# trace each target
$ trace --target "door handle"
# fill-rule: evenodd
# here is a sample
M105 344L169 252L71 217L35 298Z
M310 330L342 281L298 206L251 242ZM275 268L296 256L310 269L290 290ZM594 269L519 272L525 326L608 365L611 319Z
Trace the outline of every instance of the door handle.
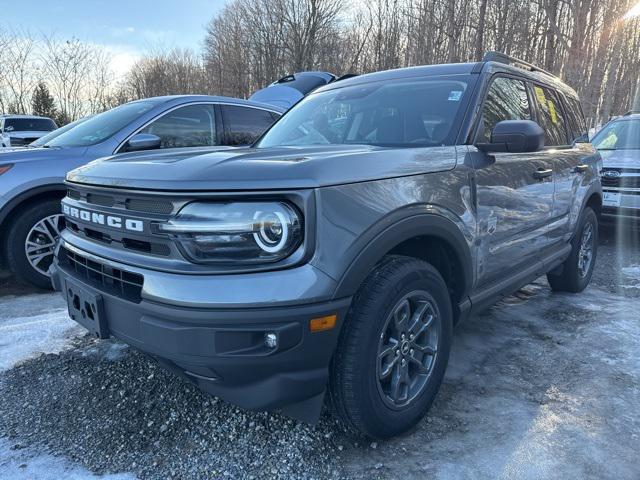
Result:
M578 173L583 173L587 171L589 167L585 164L580 164L582 165L577 165L575 168L575 172Z
M545 178L549 177L553 174L553 170L551 169L543 169L541 168L539 169L533 173L534 178L541 180Z

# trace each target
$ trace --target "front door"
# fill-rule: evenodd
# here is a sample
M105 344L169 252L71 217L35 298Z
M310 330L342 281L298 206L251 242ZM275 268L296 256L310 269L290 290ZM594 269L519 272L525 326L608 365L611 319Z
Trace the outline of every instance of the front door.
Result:
M553 161L545 150L533 153L496 153L486 154L479 152L473 154L475 174L477 206L479 251L477 268L478 282L482 285L504 277L511 271L515 271L535 262L549 243L548 229L553 207L554 191ZM530 99L524 82L516 78L499 76L492 80L482 107L482 115L475 142L489 143L492 129L499 122L505 120L525 120L532 119Z

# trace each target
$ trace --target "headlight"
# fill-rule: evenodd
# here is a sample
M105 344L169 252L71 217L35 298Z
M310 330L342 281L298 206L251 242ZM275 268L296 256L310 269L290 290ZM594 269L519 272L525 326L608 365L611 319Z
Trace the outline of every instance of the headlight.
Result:
M173 220L157 224L159 232L169 234L180 242L188 257L194 262L226 264L275 262L284 259L295 251L302 242L302 220L295 207L283 202L235 202L231 203L192 203L185 206Z

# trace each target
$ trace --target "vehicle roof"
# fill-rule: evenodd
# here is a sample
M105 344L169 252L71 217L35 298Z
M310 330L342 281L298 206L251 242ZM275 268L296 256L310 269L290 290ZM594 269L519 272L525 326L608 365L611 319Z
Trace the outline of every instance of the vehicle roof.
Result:
M282 113L287 109L273 105L230 97L222 96L200 95L171 95L167 96L152 97L136 100L137 101L142 101L149 100L156 101L163 104L170 103L177 104L195 102L203 102L222 103L240 105L261 108L280 113Z
M17 114L0 114L0 118L8 119L11 118L19 118L38 119L44 119L51 120L49 117L33 115Z
M385 81L406 78L428 76L451 75L482 73L495 73L502 72L515 74L552 87L571 97L578 98L574 89L562 82L559 78L541 71L533 71L496 61L442 64L408 67L370 73L342 80L320 88L316 92L329 90L372 82Z

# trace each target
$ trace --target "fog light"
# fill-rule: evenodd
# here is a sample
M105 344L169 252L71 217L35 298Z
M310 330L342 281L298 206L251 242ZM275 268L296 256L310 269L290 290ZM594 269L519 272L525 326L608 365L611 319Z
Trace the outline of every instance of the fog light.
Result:
M264 341L266 346L269 348L273 349L277 347L278 342L277 335L274 333L266 333L264 337Z

